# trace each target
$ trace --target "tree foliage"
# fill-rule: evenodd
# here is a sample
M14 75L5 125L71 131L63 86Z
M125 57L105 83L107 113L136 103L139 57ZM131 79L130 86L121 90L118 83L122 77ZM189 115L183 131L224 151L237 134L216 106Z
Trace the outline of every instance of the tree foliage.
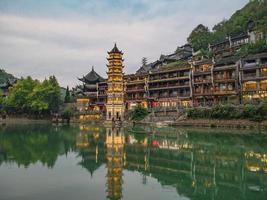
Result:
M199 24L191 33L188 38L188 42L192 45L193 49L198 50L203 49L207 49L208 47L209 42L211 34L211 33L208 28L209 27L204 26L203 24Z
M226 105L220 104L214 106L210 108L202 107L190 108L186 110L187 116L190 118L196 119L200 118L211 119L248 119L252 121L259 122L263 121L263 120L267 119L267 102L264 101L257 105L248 104L243 106L236 107L238 106L228 105L227 103Z
M133 111L132 116L132 120L140 121L141 120L145 118L148 114L148 113L147 109L143 107L140 105L138 105Z
M239 56L244 57L249 55L250 54L255 54L260 53L267 52L267 44L265 40L260 40L255 43L247 44L240 49L237 53Z
M69 105L65 107L62 113L62 117L65 119L70 120L70 118L74 116L75 110L75 108L73 106Z
M43 114L53 112L57 112L61 103L60 96L60 88L58 83L55 77L51 76L48 80L41 82L37 80L33 80L31 77L23 78L17 81L15 85L10 88L8 97L2 102L3 107L9 112L19 113L38 114Z
M71 97L69 89L69 87L67 86L64 100L65 103L70 103L71 101Z

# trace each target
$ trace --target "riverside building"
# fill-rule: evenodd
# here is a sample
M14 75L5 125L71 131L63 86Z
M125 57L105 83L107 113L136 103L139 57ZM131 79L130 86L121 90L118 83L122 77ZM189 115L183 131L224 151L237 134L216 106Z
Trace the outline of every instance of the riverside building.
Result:
M108 53L108 78L105 79L100 76L92 69L90 73L80 79L84 84L75 88L77 103L77 108L82 111L84 110L97 111L108 120L123 120L125 111L133 109L135 106L140 105L151 110L172 114L185 107L198 106L210 106L221 103L228 103L236 105L247 103L256 103L267 98L267 52L258 54L251 55L241 58L237 53L241 47L249 43L253 43L258 36L251 32L244 34L228 38L223 42L209 46L210 51L213 55L213 57L204 56L202 52L194 52L190 45L186 45L177 48L174 53L167 55L161 55L158 60L148 64L144 64L137 70L135 74L124 75L122 53L116 46Z

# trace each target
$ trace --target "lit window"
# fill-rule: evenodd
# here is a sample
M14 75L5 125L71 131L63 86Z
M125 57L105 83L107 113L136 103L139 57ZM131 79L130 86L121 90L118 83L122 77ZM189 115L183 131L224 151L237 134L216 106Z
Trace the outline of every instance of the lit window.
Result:
M245 91L248 90L256 90L257 88L257 83L254 81L251 81L247 82L243 84L243 88Z

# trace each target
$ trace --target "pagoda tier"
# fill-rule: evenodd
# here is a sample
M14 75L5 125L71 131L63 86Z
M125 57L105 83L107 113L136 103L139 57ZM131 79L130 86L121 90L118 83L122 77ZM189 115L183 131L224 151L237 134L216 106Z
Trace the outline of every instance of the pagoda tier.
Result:
M124 89L123 84L124 86L123 75L124 77L123 70L123 61L122 57L123 53L117 48L116 43L114 47L110 52L108 52L109 55L107 59L108 61L107 67L108 69L107 73L108 77L107 82L108 87L107 94L107 101L106 108L107 112L106 119L109 121L123 120L124 114Z

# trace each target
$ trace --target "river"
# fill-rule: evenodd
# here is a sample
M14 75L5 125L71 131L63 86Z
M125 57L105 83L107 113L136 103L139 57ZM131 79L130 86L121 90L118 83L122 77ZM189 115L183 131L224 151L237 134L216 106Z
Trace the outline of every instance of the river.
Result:
M94 124L89 125L55 126L48 124L29 124L13 125L1 126L0 133L0 200L56 200L61 199L68 200L72 199L87 200L121 199L128 200L157 200L192 199L219 200L242 199L267 199L267 136L252 130L244 131L237 130L207 129L159 128L148 127L122 128L109 128Z

